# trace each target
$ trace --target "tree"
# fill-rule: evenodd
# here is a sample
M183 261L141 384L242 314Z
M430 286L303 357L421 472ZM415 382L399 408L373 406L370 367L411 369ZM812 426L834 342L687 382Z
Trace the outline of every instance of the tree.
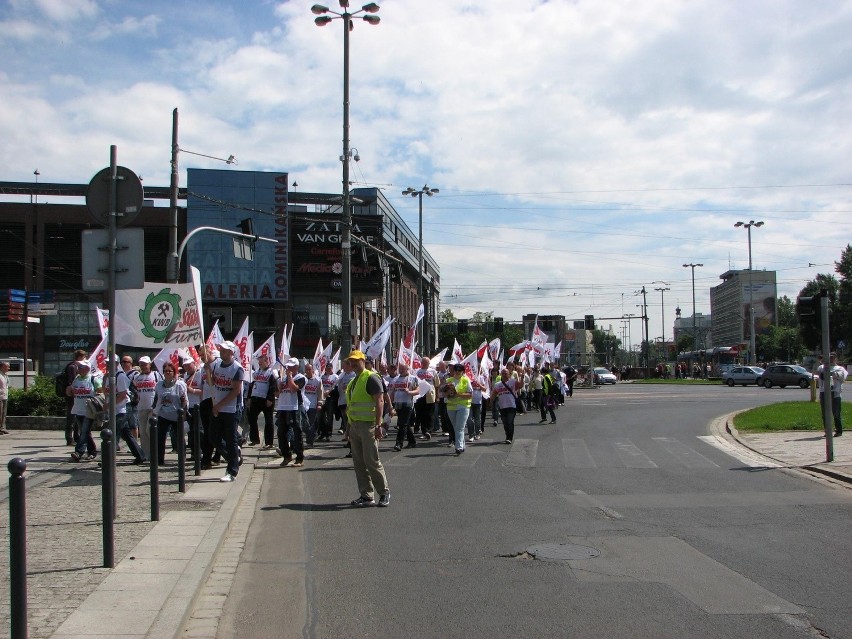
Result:
M594 349L596 354L605 354L605 362L611 362L614 358L616 351L621 347L621 340L612 333L595 329L592 333Z
M852 244L848 244L841 254L840 260L835 263L835 270L839 276L839 293L835 309L836 313L834 325L835 334L833 334L835 344L844 346L841 350L847 351L852 345Z
M678 353L692 351L695 341L693 335L689 333L684 332L677 340L676 349Z
M778 327L789 328L797 328L799 324L795 309L795 304L787 295L780 297L777 301L776 311L777 313L777 323Z

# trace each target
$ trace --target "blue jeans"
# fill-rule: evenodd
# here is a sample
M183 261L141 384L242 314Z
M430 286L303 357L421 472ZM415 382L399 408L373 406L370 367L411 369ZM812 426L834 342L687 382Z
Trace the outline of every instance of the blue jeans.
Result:
M282 455L286 459L292 458L294 452L296 462L302 462L304 458L303 437L301 415L302 411L298 410L279 410L277 414L278 435L279 445Z
M460 406L452 410L448 407L447 412L454 429L455 440L454 444L457 451L465 450L465 427L470 412L470 408L466 406Z
M97 455L97 448L92 433L93 420L83 416L75 415L75 418L79 434L79 438L75 446L75 452L82 455L86 452L91 455Z
M124 440L135 459L140 462L146 459L145 455L139 444L133 436L131 432L132 427L127 414L120 413L116 415L116 444L120 439Z
M469 432L471 436L476 436L482 433L482 404L472 404L470 408L470 415L468 421Z

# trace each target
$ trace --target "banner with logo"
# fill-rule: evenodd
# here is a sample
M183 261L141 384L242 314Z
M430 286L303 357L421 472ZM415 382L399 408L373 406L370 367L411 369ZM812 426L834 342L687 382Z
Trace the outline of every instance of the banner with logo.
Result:
M182 347L204 343L201 300L197 293L198 288L194 282L180 284L146 282L142 289L124 289L116 291L116 303L114 325L116 344L141 348L160 349L168 347ZM191 266L194 278L199 271Z

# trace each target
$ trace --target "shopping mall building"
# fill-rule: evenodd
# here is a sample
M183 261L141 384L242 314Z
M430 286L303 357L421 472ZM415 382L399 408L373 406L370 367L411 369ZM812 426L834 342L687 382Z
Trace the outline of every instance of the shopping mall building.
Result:
M181 281L185 281L189 264L200 269L206 322L218 317L226 337L232 337L247 316L258 346L273 332L277 343L285 323L295 325L291 348L294 355L312 356L318 341L338 337L341 324L341 244L342 212L341 195L291 191L287 173L188 169L186 188L178 190L177 243L202 226L237 231L250 219L254 234L277 242L256 242L251 261L235 256L239 251L233 237L205 229L191 234L179 267ZM84 255L81 238L85 230L102 228L102 222L86 208L87 184L0 182L0 290L54 291L57 314L42 316L39 323L0 320L0 356L23 356L25 349L41 373L50 374L66 364L76 348L92 351L101 339L94 308L105 307L106 295L84 285L83 274L98 256ZM378 188L360 188L352 190L352 235L357 238L351 259L353 338L368 339L387 316L396 318L390 344L394 350L415 318L418 306L418 239ZM127 268L144 270L145 282L166 282L172 224L169 187L145 187L143 208L127 226L144 230L144 257ZM434 259L424 250L423 287L429 340L426 350L437 343L436 324L440 291L440 270Z

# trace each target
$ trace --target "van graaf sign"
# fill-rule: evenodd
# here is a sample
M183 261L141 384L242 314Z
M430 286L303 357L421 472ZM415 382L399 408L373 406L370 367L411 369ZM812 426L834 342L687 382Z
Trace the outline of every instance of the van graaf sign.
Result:
M293 290L315 292L319 290L340 290L342 269L341 231L342 224L337 216L325 219L315 217L311 220L291 220L291 269ZM352 288L354 293L369 295L382 295L382 273L376 255L368 250L368 263L363 262L358 244L353 241L352 268ZM382 248L380 231L382 220L381 216L358 216L353 219L352 233L365 240L372 246Z

